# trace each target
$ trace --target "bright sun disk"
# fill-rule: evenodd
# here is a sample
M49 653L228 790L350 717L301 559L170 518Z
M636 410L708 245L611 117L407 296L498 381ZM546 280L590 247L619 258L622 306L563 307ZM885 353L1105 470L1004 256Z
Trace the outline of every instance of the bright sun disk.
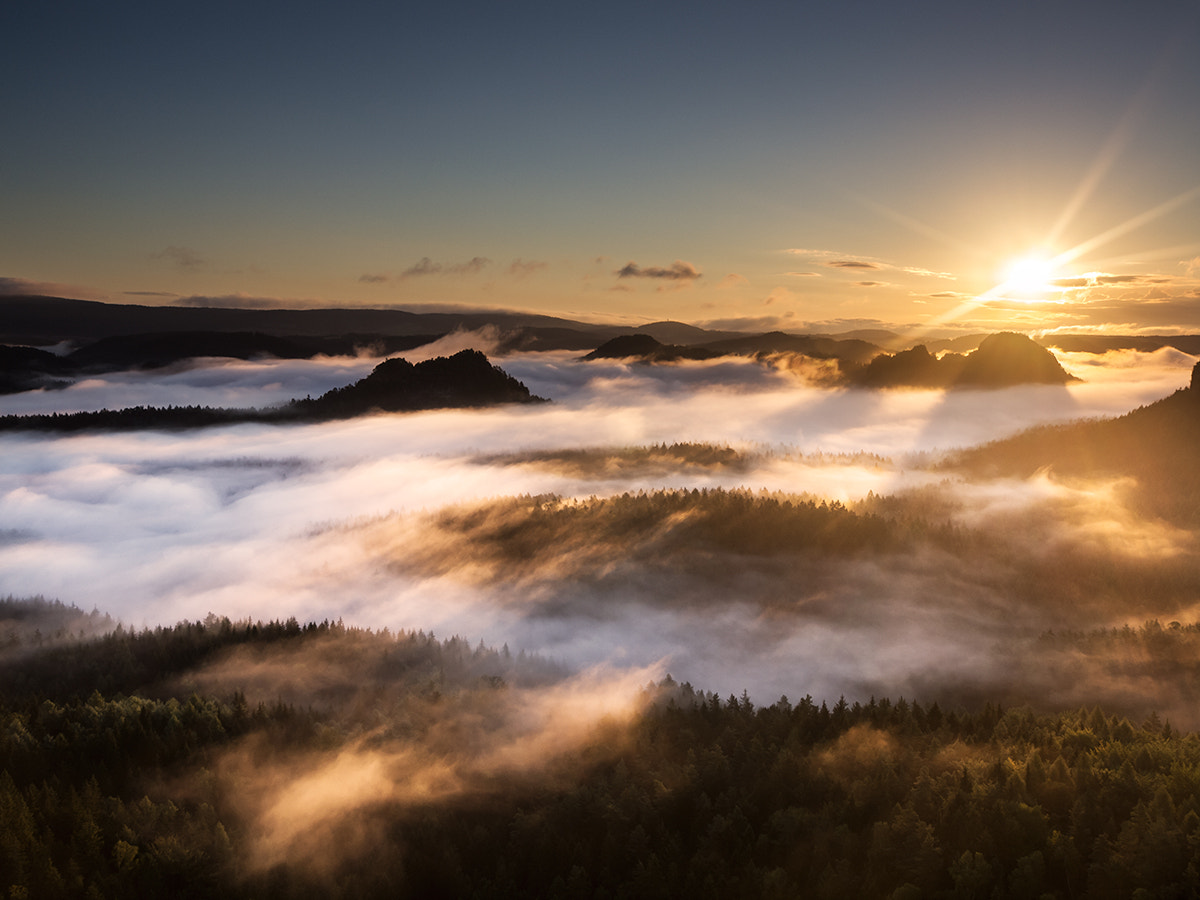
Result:
M1054 261L1045 255L1030 254L1009 262L1004 271L1005 286L1017 292L1026 293L1046 292L1052 289L1051 282L1056 274Z

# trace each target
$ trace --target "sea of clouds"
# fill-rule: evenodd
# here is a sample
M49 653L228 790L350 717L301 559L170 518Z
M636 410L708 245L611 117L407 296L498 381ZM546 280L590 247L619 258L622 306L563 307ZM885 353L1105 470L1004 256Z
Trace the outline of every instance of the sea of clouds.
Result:
M661 488L726 487L805 493L848 502L944 481L918 466L939 452L999 438L1032 424L1121 414L1186 385L1195 358L1168 349L1151 354L1061 354L1062 363L1085 381L1067 386L954 392L830 390L808 386L786 371L740 359L653 367L617 361L585 363L568 353L522 354L494 360L551 404L387 415L304 426L243 425L201 430L55 436L9 433L0 438L0 594L54 598L89 609L94 606L135 627L203 617L337 619L364 626L431 630L542 654L575 665L649 666L720 692L827 697L1003 665L989 651L1004 633L1003 597L950 595L923 564L902 570L863 565L848 576L821 613L782 620L765 615L753 592L728 591L701 616L659 599L672 591L704 589L695 582L631 581L626 602L579 584L541 584L533 597L522 586L415 575L385 564L359 534L358 524L505 496L546 493L579 498ZM345 385L367 374L378 359L252 362L207 361L191 368L97 376L63 390L6 396L3 413L61 412L140 405L265 406ZM762 453L750 467L735 470L689 467L664 475L635 471L587 478L545 466L513 465L481 456L580 447L624 447L685 441L723 444ZM1065 487L1043 485L961 486L969 517L1064 497ZM863 603L859 615L828 616L829 605ZM848 454L876 454L890 463Z

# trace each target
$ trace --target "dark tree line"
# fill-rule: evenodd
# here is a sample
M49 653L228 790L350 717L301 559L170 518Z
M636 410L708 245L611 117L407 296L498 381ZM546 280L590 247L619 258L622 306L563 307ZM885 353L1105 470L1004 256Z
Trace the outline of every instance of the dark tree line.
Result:
M240 818L213 762L223 751L253 739L262 772L299 753L331 755L359 740L367 710L248 700L244 693L174 695L162 690L172 675L229 651L322 650L355 666L368 656L375 680L404 684L402 710L443 708L449 693L496 692L525 665L508 652L418 633L374 633L330 623L236 623L212 617L170 628L118 632L65 653L49 649L54 667L31 665L24 681L0 681L0 888L6 897L795 897L1190 897L1200 890L1200 739L1148 714L1139 722L1092 707L1054 715L990 704L952 709L906 699L824 703L808 697L758 706L746 695L723 698L668 679L644 689L650 706L632 722L573 751L572 778L496 781L484 791L443 802L380 804L363 815L379 831L386 851L354 856L317 876L287 859L263 871L245 865L253 825ZM112 692L86 691L86 680L108 669ZM1130 641L1130 635L1099 633L1046 640ZM1138 640L1159 641L1149 626Z

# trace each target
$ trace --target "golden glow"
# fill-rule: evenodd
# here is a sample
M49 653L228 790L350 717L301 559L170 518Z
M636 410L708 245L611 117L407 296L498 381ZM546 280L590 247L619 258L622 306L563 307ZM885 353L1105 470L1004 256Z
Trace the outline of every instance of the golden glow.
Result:
M1013 260L1006 266L1003 274L1004 280L1002 286L1006 293L1012 293L1023 299L1033 295L1043 295L1054 290L1053 280L1058 276L1056 261L1047 254L1035 252Z

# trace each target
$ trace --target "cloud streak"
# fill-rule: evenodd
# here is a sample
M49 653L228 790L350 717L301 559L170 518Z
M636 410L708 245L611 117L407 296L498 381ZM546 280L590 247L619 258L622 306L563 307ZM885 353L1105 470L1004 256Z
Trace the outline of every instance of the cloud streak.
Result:
M429 257L423 257L416 263L406 269L400 274L399 278L404 279L434 275L460 276L477 274L492 264L491 260L480 255L464 262L456 263L443 263L435 262Z
M702 277L702 273L691 263L676 259L670 266L662 267L643 267L632 261L629 262L615 272L618 278L638 278L659 279L690 282Z
M209 265L208 260L190 248L182 246L171 245L153 254L154 259L165 260L178 270L189 272L205 268Z

